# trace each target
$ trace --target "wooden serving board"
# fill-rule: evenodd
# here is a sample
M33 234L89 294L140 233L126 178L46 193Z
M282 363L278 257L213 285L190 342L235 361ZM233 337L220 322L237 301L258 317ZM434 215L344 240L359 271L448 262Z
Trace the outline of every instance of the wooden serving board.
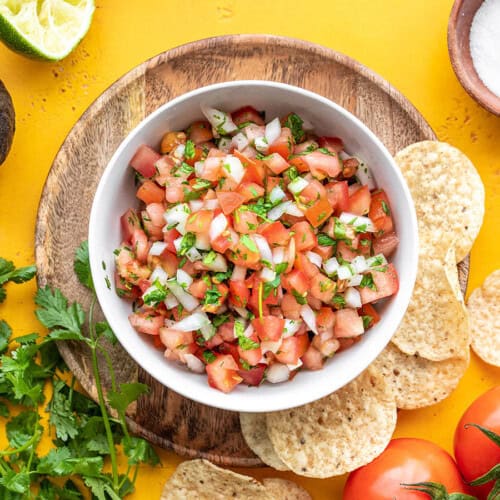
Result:
M76 246L87 237L89 214L97 184L112 154L131 129L147 115L172 98L198 87L217 82L241 79L260 79L278 81L300 86L325 96L345 107L370 127L392 153L414 142L436 138L434 132L408 100L378 75L346 56L304 41L267 35L237 35L206 39L169 50L145 62L125 75L104 92L88 109L71 130L56 157L48 176L40 202L36 231L36 258L39 286L49 285L60 288L64 294L88 307L90 300L89 293L77 282L73 269L73 257ZM246 445L241 434L237 414L204 406L182 397L161 385L138 366L119 345L108 347L120 382L138 380L150 386L151 392L129 410L129 423L131 430L155 444L173 450L184 457L203 457L221 465L238 466L258 466L262 464ZM81 344L70 342L59 343L61 354L84 388L93 398L97 397L91 372L89 354ZM467 266L462 265L461 283L466 286ZM101 363L105 384L109 384L105 364Z

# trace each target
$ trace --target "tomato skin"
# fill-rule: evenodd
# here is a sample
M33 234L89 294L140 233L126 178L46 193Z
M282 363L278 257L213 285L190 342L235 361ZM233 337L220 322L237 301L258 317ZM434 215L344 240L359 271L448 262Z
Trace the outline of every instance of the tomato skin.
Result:
M425 500L429 498L427 494L404 488L400 484L432 481L443 484L449 493L468 493L467 487L463 483L456 465L451 456L445 451L433 443L425 440L412 438L401 438L392 440L384 452L372 462L358 469L350 474L343 492L343 500L357 500L361 499L380 500Z
M293 137L292 133L290 129L286 127L282 127L280 137L270 145L268 151L268 155L275 153L278 153L283 159L287 160L293 150Z
M290 233L280 221L275 221L264 227L258 231L261 235L265 237L268 242L272 247L277 246L283 246L287 245L291 237Z
M261 115L254 107L248 105L240 108L232 112L231 115L233 121L236 125L240 125L246 122L252 122L259 126L266 125Z
M244 203L245 199L242 195L236 192L230 191L217 191L216 194L223 212L226 216L230 214L240 206Z
M365 185L360 188L350 195L348 202L348 211L356 215L367 215L369 212L371 201L371 195L368 186Z
M149 178L153 177L156 173L155 164L156 160L157 162L162 156L153 149L146 145L140 145L133 157L130 161L130 165L138 172L144 177Z
M212 128L208 121L197 121L192 123L189 127L187 131L188 138L195 143L195 145L201 144L205 142L211 141L213 139Z
M206 366L209 385L225 393L229 392L238 384L243 380L237 373L238 366L231 355L228 354L224 355L216 355L216 360Z
M466 428L466 424L478 424L500 435L500 385L483 394L472 403L462 416L456 428L454 440L454 452L458 466L465 480L469 482L483 475L500 462L500 448L491 441L478 429L470 426ZM493 486L493 481L484 485L471 488L476 496L481 500L485 500Z
M157 185L154 181L147 180L139 187L136 194L137 198L144 202L146 204L157 203L161 203L165 198L165 190Z
M284 319L279 318L274 316L263 316L262 319L256 318L252 320L252 325L261 341L276 341L280 339L283 332L284 327L285 323Z
M250 296L250 291L246 285L244 281L239 281L229 280L230 299L231 303L238 307L246 307Z
M293 237L295 241L295 245L296 251L300 252L305 251L312 250L317 244L317 240L316 236L313 231L308 222L298 222L291 227L291 230L295 233Z
M368 287L360 288L361 300L363 304L374 302L378 300L392 295L398 292L399 288L399 280L397 272L393 264L391 263L386 266L387 268L385 272L379 271L372 271L373 280L376 286L376 291L372 290Z
M135 230L141 227L139 218L136 211L131 208L126 211L120 218L122 231L123 240L129 244Z

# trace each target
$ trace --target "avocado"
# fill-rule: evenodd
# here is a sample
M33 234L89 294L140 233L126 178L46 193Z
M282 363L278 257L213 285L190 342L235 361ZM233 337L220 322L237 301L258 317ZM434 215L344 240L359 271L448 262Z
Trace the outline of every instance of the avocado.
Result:
M0 81L0 165L5 161L11 146L15 130L15 113L11 97L1 80Z

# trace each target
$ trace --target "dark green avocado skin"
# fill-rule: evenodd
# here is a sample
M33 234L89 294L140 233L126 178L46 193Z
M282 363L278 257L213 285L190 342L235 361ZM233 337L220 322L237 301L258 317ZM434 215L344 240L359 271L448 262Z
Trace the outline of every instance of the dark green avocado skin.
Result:
M9 152L12 142L15 130L15 113L11 97L1 80L0 81L0 165L4 162Z

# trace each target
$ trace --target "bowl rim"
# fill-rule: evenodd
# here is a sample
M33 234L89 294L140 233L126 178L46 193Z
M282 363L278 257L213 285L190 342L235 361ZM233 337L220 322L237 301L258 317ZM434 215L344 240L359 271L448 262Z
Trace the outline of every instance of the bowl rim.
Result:
M288 399L286 404L272 402L263 407L233 404L232 393L225 394L224 400L214 402L199 394L192 394L185 390L180 376L180 381L170 380L168 384L156 374L149 370L135 352L128 348L125 335L115 332L120 343L133 360L161 384L183 396L201 404L225 410L258 413L284 410L303 405L327 396L345 386L369 367L390 341L402 319L410 301L416 279L418 258L418 234L416 212L410 192L405 180L396 164L394 159L380 139L357 117L335 102L319 94L300 87L279 82L263 80L234 80L207 85L182 94L168 101L148 115L129 132L117 148L105 167L95 193L90 215L88 236L91 273L95 277L101 268L101 264L94 254L94 229L98 223L97 202L105 191L105 186L128 143L147 125L168 109L196 96L216 90L246 86L271 87L301 94L328 107L333 108L347 120L353 122L357 128L361 129L380 151L392 168L392 173L397 180L398 189L403 191L403 197L407 202L410 219L406 222L410 225L411 233L415 246L409 248L411 254L404 258L410 261L405 279L405 288L400 287L398 294L405 292L402 301L404 308L392 311L392 315L396 315L398 320L390 338L377 349L370 351L367 356L368 362L357 367L340 387L332 389L330 384L321 390L303 391L302 398L298 402ZM98 301L105 316L112 328L113 320L101 302L107 303L107 299L102 300L104 289L98 282L95 288Z

